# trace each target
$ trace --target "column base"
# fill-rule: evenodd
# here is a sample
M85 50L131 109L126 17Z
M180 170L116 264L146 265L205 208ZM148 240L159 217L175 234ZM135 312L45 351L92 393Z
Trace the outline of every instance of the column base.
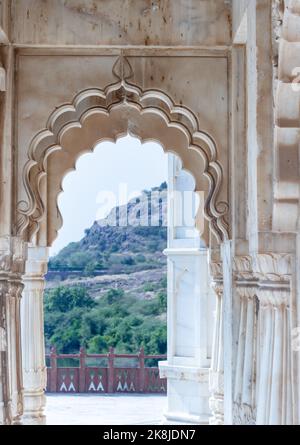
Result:
M224 425L224 416L223 412L224 406L224 401L221 397L220 399L214 399L213 402L210 399L210 404L211 408L215 411L212 417L209 418L209 425L219 426Z
M22 417L22 424L25 425L46 425L46 417L47 416L43 415L38 416L34 414L30 415L31 414L27 414Z
M209 420L209 425L224 425L224 376L224 372L218 372L210 370L209 374L210 388L210 393L209 404L210 410L212 414Z
M24 413L22 419L23 425L46 425L46 417L44 414L44 408L46 403L46 399L45 395L43 391L24 392Z
M12 421L12 425L23 425L23 422L21 416L19 417L15 417Z
M208 425L210 416L209 403L209 392L208 388L209 372L209 368L200 368L193 366L169 365L168 362L159 362L160 376L168 379L168 407L167 411L164 415L164 419L163 424L168 425Z

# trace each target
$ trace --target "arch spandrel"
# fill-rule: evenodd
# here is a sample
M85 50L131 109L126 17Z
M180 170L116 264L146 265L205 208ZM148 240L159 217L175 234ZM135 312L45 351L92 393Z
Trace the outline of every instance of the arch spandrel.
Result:
M211 136L200 130L197 117L186 107L176 105L168 95L158 90L143 91L138 87L128 82L124 68L118 81L103 90L94 88L82 91L76 95L72 102L58 107L49 117L46 128L34 137L30 145L28 155L29 159L24 169L23 184L27 196L27 200L19 200L17 214L17 233L29 241L40 229L42 222L46 220L47 232L47 244L51 245L62 222L57 206L57 198L61 190L62 181L66 173L75 168L78 157L85 152L93 151L95 145L105 140L113 141L127 134L139 138L142 143L153 140L159 143L166 152L173 152L181 158L184 169L189 170L196 180L196 190L206 191L205 215L211 230L220 243L229 237L228 222L228 199L222 201L220 197L227 197L227 192L223 186L223 170L218 158L218 150L216 144ZM41 185L46 181L46 187Z

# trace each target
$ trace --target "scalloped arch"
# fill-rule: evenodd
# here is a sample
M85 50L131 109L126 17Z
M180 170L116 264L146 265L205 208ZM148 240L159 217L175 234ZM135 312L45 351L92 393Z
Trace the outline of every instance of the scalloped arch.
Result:
M77 94L71 103L65 104L53 111L49 118L45 129L40 132L32 139L28 154L29 159L24 168L23 175L23 184L27 199L19 200L17 207L17 234L29 242L40 229L43 221L48 220L53 212L54 204L57 213L57 197L61 190L62 180L67 171L74 168L78 157L86 151L93 151L96 144L105 140L115 141L125 134L130 134L144 142L151 139L157 141L166 152L173 152L181 158L183 167L195 177L199 176L199 169L193 160L200 156L203 167L203 175L207 179L208 191L205 206L205 216L209 223L210 229L220 243L229 238L229 230L227 221L228 211L228 203L218 199L223 183L223 173L221 164L218 160L216 143L211 136L200 130L197 117L186 107L176 105L171 98L160 90L143 90L123 79L108 86L103 90L95 88L84 90ZM46 199L43 184L46 180L46 187L53 187L52 204ZM57 232L62 222L59 213L53 231ZM50 165L56 161L55 178L50 172ZM53 232L48 243L52 242Z

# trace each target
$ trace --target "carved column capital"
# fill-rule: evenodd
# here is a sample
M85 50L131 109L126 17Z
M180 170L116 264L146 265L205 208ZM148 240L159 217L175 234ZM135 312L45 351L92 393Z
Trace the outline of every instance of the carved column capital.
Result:
M13 274L23 274L25 269L25 262L27 254L26 253L26 249L27 245L19 238L6 236L8 237L0 237L0 274L6 273Z
M211 286L215 293L217 297L218 298L222 298L223 294L223 266L222 262L211 262L210 265L211 285Z
M287 283L289 283L291 277L292 269L292 255L283 253L284 254L270 253L256 254L253 259L255 270L255 275L260 282Z
M233 269L235 282L236 291L239 298L248 300L252 300L256 298L257 292L257 281L258 281L253 272L253 261L251 255L247 255L243 256L236 256L234 259Z
M235 256L233 263L233 270L236 288L238 295L242 298L252 299L256 296L257 283L257 279L254 274L253 269L253 261L251 255L246 255L244 256Z
M23 285L23 283L17 280L9 280L9 285L7 291L7 297L19 299L21 299L22 295Z
M290 290L290 282L292 270L292 255L286 254L265 253L255 255L254 259L255 271L255 275L258 280L258 289L257 294L261 307L265 308L269 306L278 307L283 306L281 305L289 306Z
M234 273L236 281L237 280L249 280L253 279L253 269L252 260L251 256L245 256L247 255L243 256L238 256L234 257L233 266Z
M223 275L222 262L211 262L210 265L210 273L213 281L222 281L223 279Z

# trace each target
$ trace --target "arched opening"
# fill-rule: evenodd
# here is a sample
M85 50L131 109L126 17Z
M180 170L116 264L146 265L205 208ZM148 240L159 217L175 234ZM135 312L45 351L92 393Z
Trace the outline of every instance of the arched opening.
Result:
M76 171L66 174L62 186L63 192L59 195L58 206L62 216L63 224L50 255L44 300L45 334L48 380L46 414L48 424L70 424L92 422L108 424L121 422L123 416L136 423L159 422L166 407L166 381L159 378L158 359L165 359L167 338L166 319L167 281L166 258L162 251L167 248L167 191L168 157L158 145L151 142L141 145L139 141L128 136L114 143L105 142L96 147L93 153L84 154L77 160ZM92 403L97 408L94 415L88 418L83 413ZM150 404L157 406L151 417L147 408ZM83 388L80 379L81 372L85 372Z
M202 235L203 244L194 245L193 240L184 229L168 231L170 241L167 249L169 282L168 289L169 310L168 355L167 361L160 366L160 376L168 379L169 390L167 422L207 423L209 418L208 395L208 373L211 354L211 307L208 303L210 293L207 254L206 248L228 238L228 226L226 220L228 209L226 191L222 186L222 168L217 159L218 151L212 137L200 131L197 119L191 111L181 106L176 106L170 98L160 91L143 91L128 82L124 77L104 90L95 89L83 91L76 96L71 104L61 106L52 113L47 124L47 129L39 133L30 143L29 160L24 168L23 189L19 190L17 233L41 249L51 246L63 221L56 203L62 188L62 180L69 171L74 169L77 160L83 153L91 151L102 141L114 141L127 134L137 137L142 142L157 140L165 152L176 154L179 160L171 165L172 178L176 177L178 166L191 174L194 179L194 190L202 195L206 223L199 223L200 215L196 216L196 225L203 228ZM184 398L186 393L190 394L184 415L178 415L178 390ZM180 190L180 181L173 181L173 191ZM175 215L176 202L169 199L169 205ZM203 378L198 379L199 370L203 370ZM195 398L191 385L200 396ZM199 326L199 318L206 321ZM185 302L185 296L189 297L189 303Z
M81 244L72 243L56 257L50 259L50 272L49 280L50 290L46 291L45 317L46 351L49 357L47 391L51 392L71 395L75 393L98 394L113 392L119 394L147 394L166 393L166 380L159 377L156 361L165 358L164 335L165 324L159 322L163 316L166 320L167 280L166 262L160 250L166 250L167 255L171 255L173 264L176 249L180 248L182 254L187 255L186 248L194 250L204 245L195 226L195 218L203 219L203 213L198 211L200 205L196 202L198 197L195 193L195 179L182 169L182 163L176 155L165 155L160 147L152 143L145 144L142 149L140 143L137 139L138 150L150 153L153 159L145 157L138 162L135 151L132 174L137 174L137 168L143 169L143 176L148 175L145 166L155 168L158 162L162 163L161 156L165 157L165 173L156 176L169 181L172 193L167 196L167 186L164 181L160 187L154 187L129 201L122 197L123 205L118 205L115 219L111 217L116 208L110 207L105 219L97 222L100 228L96 230L96 222L90 222L91 228L87 230ZM146 306L140 308L143 312L138 312L141 301L133 303L129 288L125 293L119 281L108 287L97 291L92 299L93 285L99 286L99 274L106 273L105 280L108 274L135 273L128 267L135 264L139 267L138 278L141 282L136 300L141 300L142 291L145 291ZM112 370L113 380L109 388L109 362L99 367L95 364L87 365L88 360L99 358L107 361L104 357L112 353L110 348L114 347L112 358L117 362L121 360L141 360L140 352L135 338L131 336L137 355L132 354L132 345L123 343L129 340L132 331L139 339L143 352L143 384L141 380L141 368L117 368ZM106 225L114 228L113 238L108 241L109 254L115 258L122 255L121 264L110 264L106 256L105 245L87 254L91 232L94 244ZM76 208L69 209L71 222L67 228L71 231L75 220L84 209L80 204L79 194L73 181L69 186L69 195L67 199L75 204ZM127 229L125 244L129 235L138 233L131 247L134 252L118 253L115 248L118 236ZM79 338L79 332L88 329L86 315L87 310L94 324L96 315L101 330L96 332L93 325L93 336ZM102 143L94 152L83 157L93 159L94 164L104 163L103 168L107 170L108 166L104 161L106 156L97 156L98 150L103 152ZM121 338L121 350L120 342L116 343L114 338L108 339L106 334L125 325L127 321L126 335L117 333ZM125 170L130 169L130 160L122 159L120 152L115 154L114 167L117 173L116 162ZM101 320L101 315L96 306L105 310L122 311L122 317L116 322L111 312ZM64 419L62 410L59 417L53 418L51 408L52 397L48 412L49 422L71 422L68 417ZM160 418L140 419L145 422L161 422L163 410L159 409L158 398L154 396L154 402L157 406L156 414ZM109 421L102 416L100 422L113 423L113 418L118 421L116 409L111 414L99 401L99 409L103 408L107 416L112 415ZM130 325L146 312L144 326L137 330L136 323L132 330ZM89 269L91 260L99 262L99 253L104 271ZM78 166L83 158L77 160L76 173L67 175L64 180L62 198L66 193L65 188L66 178L77 175ZM176 287L180 285L179 280L188 270L185 258L183 265L184 269L176 279ZM177 334L178 340L184 334L189 334L192 328L184 326ZM143 237L146 241L149 236L149 242L139 252L138 244ZM148 270L153 274L153 280L143 276L143 283L140 273ZM142 399L138 398L132 406L136 413L145 413L143 408L136 410L137 402L141 403ZM84 188L86 177L82 176L77 179L79 187ZM67 397L65 403L71 407L74 402L78 407L78 397L74 401ZM153 186L154 175L149 168L148 174ZM125 308L126 303L131 304L132 310L127 312ZM188 345L178 345L179 354ZM121 216L121 209L126 205L125 218ZM162 235L164 242L154 246ZM166 213L167 201L169 202L169 219ZM140 214L145 208L145 203L141 204L146 199L146 214ZM60 410L63 409L62 398L59 398ZM104 186L109 187L109 182L104 178ZM51 343L57 347L50 352ZM91 165L87 174L92 177ZM103 324L107 324L107 330L103 332ZM120 139L117 144L122 146L122 141L127 139ZM117 181L122 179L120 169ZM182 315L179 324L185 324ZM160 150L160 156L155 155L155 151ZM115 144L106 143L111 149ZM73 416L73 422L81 421ZM143 188L147 184L144 177ZM128 141L135 141L130 136ZM60 323L55 327L55 320ZM130 414L130 404L127 408ZM203 203L203 196L199 201ZM127 300L121 304L120 300ZM144 332L148 325L148 332ZM149 403L149 394L146 400ZM59 209L64 210L60 204ZM99 299L96 304L97 294ZM101 175L101 169L97 173ZM169 240L167 244L167 232ZM116 270L120 266L124 268Z

